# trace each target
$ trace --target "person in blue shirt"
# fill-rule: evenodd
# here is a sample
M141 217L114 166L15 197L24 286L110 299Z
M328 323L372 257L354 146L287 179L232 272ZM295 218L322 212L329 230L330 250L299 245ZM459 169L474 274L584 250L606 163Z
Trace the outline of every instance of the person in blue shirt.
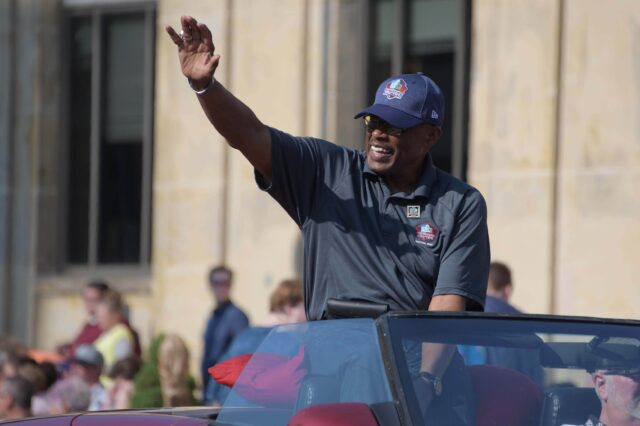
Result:
M335 301L373 306L380 310L481 311L484 303L490 257L486 202L477 189L437 168L429 152L442 136L445 114L444 93L433 80L421 73L391 76L379 85L373 104L357 113L354 118L362 118L364 150L355 150L314 137L296 137L262 123L252 110L217 81L214 75L220 61L209 28L192 17L182 15L180 34L169 25L165 29L176 46L182 71L210 122L231 147L240 151L254 168L257 185L281 205L302 231L304 245L304 301L307 318L312 321L330 318ZM452 345L425 344L417 353L416 386L422 413L435 414L452 426L474 424L470 379L463 377L462 360ZM461 407L454 413L449 407ZM465 392L458 386L464 381Z
M538 350L490 347L486 351L486 362L489 364L513 369L526 375L534 381L538 386L542 387L544 383L544 373L540 363ZM495 261L490 264L487 293L485 304L485 312L502 313L521 313L521 311L509 303L514 287L510 268L506 264Z
M281 282L271 295L270 300L270 311L266 320L259 326L248 327L239 334L234 340L227 351L222 355L218 362L222 362L237 356L255 352L274 326L279 325L302 323L306 321L303 302L303 287L300 279L289 279ZM212 380L204 390L203 400L208 404L217 404L222 405L229 393L229 388ZM283 344L284 350L288 344Z
M481 311L485 299L490 256L486 202L477 189L437 168L430 153L442 134L445 111L444 93L433 80L421 73L392 76L380 84L373 104L356 114L363 124L363 150L355 150L314 137L296 137L262 123L252 110L224 87L214 76L221 57L215 51L210 29L192 17L182 16L180 35L170 25L165 28L177 48L181 68L210 122L231 147L240 151L254 168L257 185L277 201L301 229L304 245L304 302L309 321L329 318L328 306L331 299L385 305L391 310Z
M209 284L216 302L216 306L209 317L204 336L204 350L201 369L203 389L207 389L207 385L211 379L207 369L216 364L229 347L236 336L249 326L248 316L232 302L230 296L233 275L231 270L224 266L216 266L209 272Z
M512 278L511 270L506 264L494 261L490 265L487 293L485 301L485 312L508 313L520 313L521 311L509 303L514 288Z

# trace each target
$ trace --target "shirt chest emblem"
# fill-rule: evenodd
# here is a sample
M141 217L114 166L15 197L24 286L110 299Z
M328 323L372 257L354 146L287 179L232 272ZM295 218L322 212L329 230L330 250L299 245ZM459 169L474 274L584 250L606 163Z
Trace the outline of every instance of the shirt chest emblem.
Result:
M406 208L406 214L407 218L420 218L420 215L421 209L419 205L408 205Z
M423 244L430 246L434 245L438 235L439 231L431 222L426 222L420 224L416 226L416 243Z

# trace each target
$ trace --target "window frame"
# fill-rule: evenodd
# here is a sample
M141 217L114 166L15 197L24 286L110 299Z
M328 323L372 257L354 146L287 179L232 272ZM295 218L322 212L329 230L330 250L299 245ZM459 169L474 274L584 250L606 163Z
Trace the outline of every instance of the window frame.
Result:
M71 19L81 16L89 16L92 22L92 41L91 110L89 208L89 233L86 263L70 263L67 256L69 229L68 216L69 188L68 173L62 172L60 186L61 201L59 210L60 240L57 264L59 269L66 275L80 279L98 274L106 278L110 276L116 278L149 276L151 259L153 149L154 127L155 52L156 44L156 1L101 0L63 0L61 15L63 25L61 49L63 85L61 106L63 111L69 111L70 103L70 89L73 83L70 79L70 59L71 55L69 42L71 23ZM138 263L98 263L100 167L100 148L103 118L104 100L103 85L104 71L102 62L104 45L103 21L110 16L125 13L142 13L144 17L145 50L143 59L145 80L143 90L143 109L141 201L140 254ZM60 158L61 170L65 171L69 169L69 150L71 117L63 113Z

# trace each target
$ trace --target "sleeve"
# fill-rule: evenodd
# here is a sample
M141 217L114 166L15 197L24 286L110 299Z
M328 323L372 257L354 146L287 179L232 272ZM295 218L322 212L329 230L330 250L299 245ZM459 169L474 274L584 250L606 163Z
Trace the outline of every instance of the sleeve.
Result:
M486 204L481 194L476 189L466 194L458 210L453 232L450 242L443 253L434 295L456 294L473 301L476 305L473 310L482 310L486 294L490 260L490 246L487 225L487 211Z
M299 227L303 226L318 204L323 187L333 188L347 170L347 163L350 150L320 139L301 137L295 137L270 127L272 146L272 176L271 181L255 170L256 182L260 189L268 192L286 211Z
M237 314L232 323L230 330L230 334L234 338L247 328L249 326L249 322L248 318L242 311L238 310Z
M207 370L210 366L211 361L210 360L211 344L212 336L210 336L211 320L209 319L205 327L205 332L203 338L203 353L201 363L201 377L203 384L204 389L210 377Z
M114 351L116 360L122 359L130 356L133 352L131 343L132 339L128 335L124 335L116 342Z

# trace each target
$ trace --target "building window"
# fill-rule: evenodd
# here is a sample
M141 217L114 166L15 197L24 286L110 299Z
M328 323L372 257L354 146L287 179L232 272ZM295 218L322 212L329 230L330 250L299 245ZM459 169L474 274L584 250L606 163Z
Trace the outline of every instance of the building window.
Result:
M377 87L384 79L393 74L422 72L429 76L441 87L446 99L445 122L441 139L431 152L434 162L438 167L463 179L466 178L467 149L468 85L470 18L470 0L370 0L369 55L370 64L369 69L368 84L372 102Z
M117 264L149 264L150 248L152 133L154 22L154 10L148 6L136 9L83 8L69 11L68 30L68 118L66 236L66 264L92 267Z

